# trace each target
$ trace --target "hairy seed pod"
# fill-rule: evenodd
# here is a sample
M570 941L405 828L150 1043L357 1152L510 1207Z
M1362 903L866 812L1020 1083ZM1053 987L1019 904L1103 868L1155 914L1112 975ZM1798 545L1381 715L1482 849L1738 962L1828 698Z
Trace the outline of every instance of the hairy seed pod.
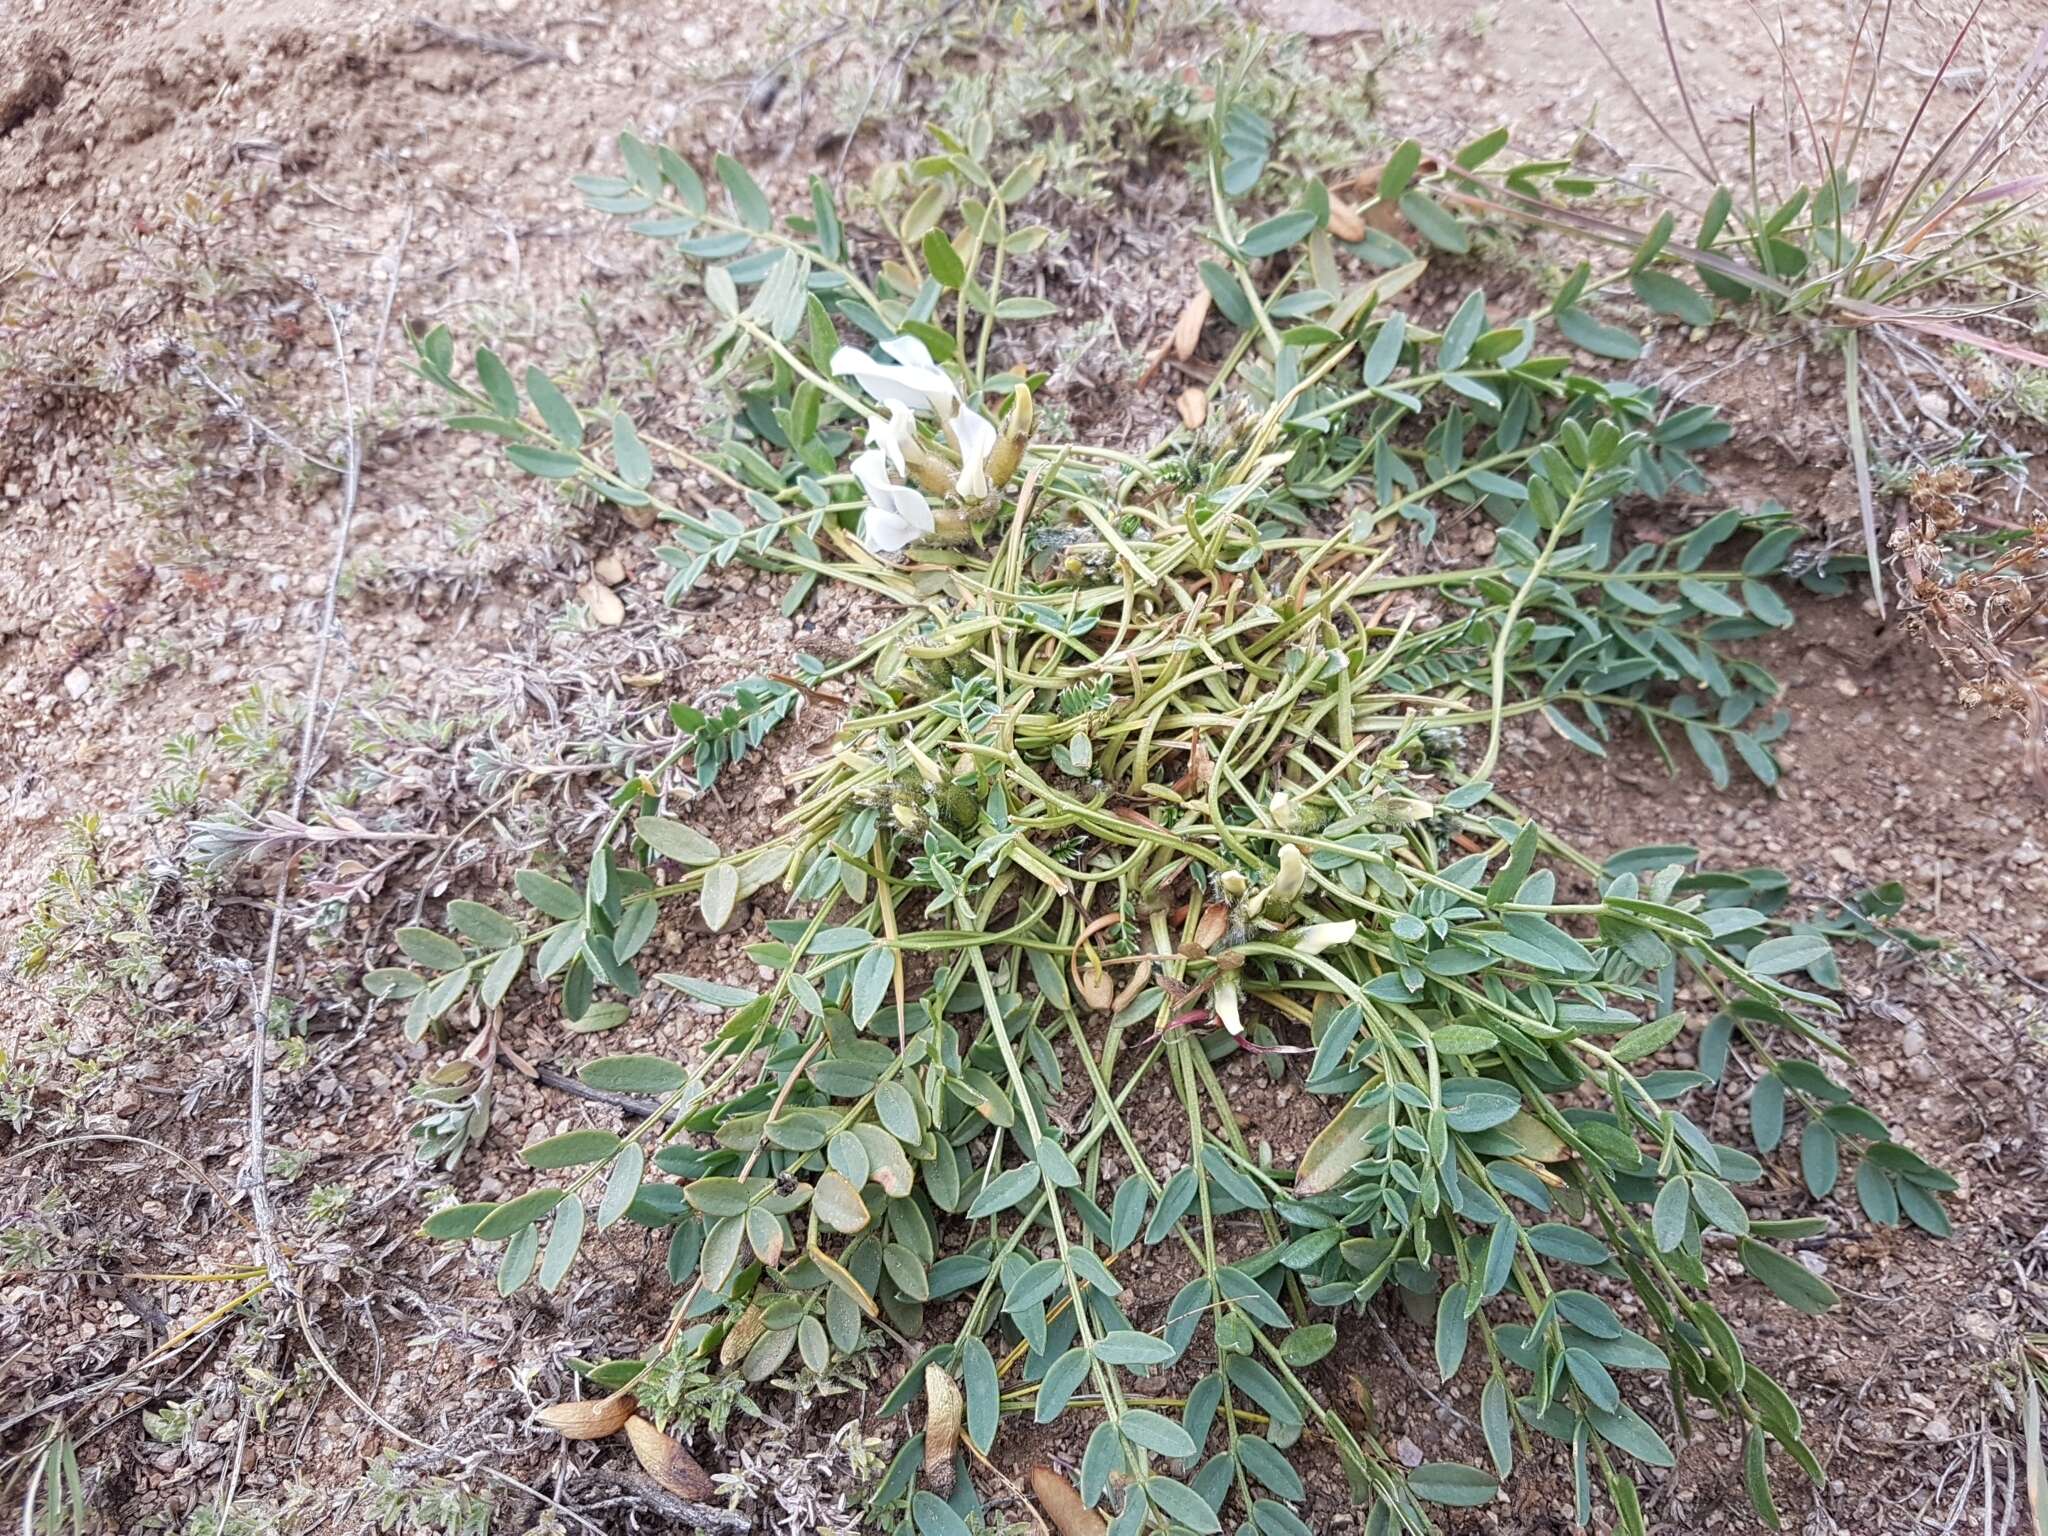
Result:
M567 1439L586 1440L605 1438L617 1432L637 1411L637 1401L630 1394L618 1393L604 1398L565 1402L552 1405L537 1412L536 1421Z
M1199 344L1201 333L1211 308L1212 297L1206 283L1198 283L1181 311L1171 334L1170 345L1174 356L1182 361L1189 360Z
M1049 1467L1041 1464L1030 1469L1027 1479L1033 1495L1061 1536L1106 1536L1107 1525L1103 1518L1085 1505L1074 1487Z
M956 1480L955 1460L961 1435L963 1404L961 1393L948 1373L936 1365L926 1367L925 1382L927 1405L924 1464L924 1476L927 1486L943 1498L951 1496Z
M739 1364L766 1330L760 1305L751 1305L729 1329L720 1347L719 1362L721 1369L729 1370Z
M1029 388L1020 383L1013 392L1000 437L989 458L988 475L992 486L999 489L1007 484L1014 476L1021 463L1023 453L1033 434L1035 426L1035 411L1033 399Z
M668 1491L686 1500L703 1503L714 1497L715 1487L709 1474L681 1445L643 1417L635 1416L626 1420L627 1435L640 1465L655 1482Z

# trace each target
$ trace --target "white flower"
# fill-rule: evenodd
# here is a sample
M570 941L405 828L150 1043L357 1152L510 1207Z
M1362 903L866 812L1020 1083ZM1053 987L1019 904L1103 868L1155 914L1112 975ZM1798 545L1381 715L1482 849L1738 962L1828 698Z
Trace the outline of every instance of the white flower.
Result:
M1241 1036L1243 1032L1239 1006L1239 990L1235 972L1222 977L1216 984L1213 993L1213 1013L1231 1036Z
M1305 884L1307 873L1306 863L1298 847L1290 843L1282 846L1279 855L1279 870L1269 890L1270 898L1289 903L1299 896Z
M836 375L853 377L871 396L886 403L903 405L913 410L928 410L944 419L960 406L959 396L948 376L935 364L923 342L905 335L883 344L882 349L894 362L881 362L859 348L840 346L831 359L831 371Z
M997 444L998 434L993 424L974 411L963 407L947 420L946 425L959 452L961 463L958 479L958 493L964 500L975 501L987 497L992 489L988 473L988 464Z
M906 452L917 450L915 420L910 410L900 402L891 402L889 414L886 418L873 415L868 416L866 445L869 451L879 450L884 453L892 469L900 476L906 474Z
M1358 924L1354 919L1303 926L1294 935L1294 950L1305 955L1317 955L1329 949L1348 945L1355 939Z
M862 523L861 540L870 551L882 554L897 552L935 530L935 520L927 499L917 490L890 482L887 475L888 456L884 448L872 447L854 457L849 468L868 496L869 506Z

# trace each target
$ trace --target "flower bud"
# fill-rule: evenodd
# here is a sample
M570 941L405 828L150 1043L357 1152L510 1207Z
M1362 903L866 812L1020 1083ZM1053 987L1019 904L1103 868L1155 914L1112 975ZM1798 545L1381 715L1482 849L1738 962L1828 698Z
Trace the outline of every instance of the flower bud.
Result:
M1307 955L1317 955L1328 949L1349 945L1355 938L1358 924L1354 919L1305 926L1295 932L1293 948L1296 952Z
M1032 436L1035 424L1035 407L1029 388L1020 383L1012 393L1002 432L989 461L988 474L992 485L999 489L1010 482L1020 465L1023 453Z
M1270 889L1273 898L1290 903L1299 896L1305 885L1307 873L1306 862L1298 847L1290 843L1282 846L1279 855L1279 871Z
M956 493L957 475L954 467L929 451L913 431L901 443L905 472L919 488L932 495L950 497Z

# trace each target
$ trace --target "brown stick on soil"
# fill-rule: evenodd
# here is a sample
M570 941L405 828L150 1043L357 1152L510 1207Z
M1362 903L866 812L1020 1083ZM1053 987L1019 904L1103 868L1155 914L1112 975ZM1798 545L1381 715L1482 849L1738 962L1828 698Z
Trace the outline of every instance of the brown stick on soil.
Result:
M635 1503L692 1530L743 1536L754 1529L752 1518L740 1513L681 1498L660 1487L654 1480L638 1470L594 1467L585 1474L586 1480L606 1484L621 1490L625 1501Z

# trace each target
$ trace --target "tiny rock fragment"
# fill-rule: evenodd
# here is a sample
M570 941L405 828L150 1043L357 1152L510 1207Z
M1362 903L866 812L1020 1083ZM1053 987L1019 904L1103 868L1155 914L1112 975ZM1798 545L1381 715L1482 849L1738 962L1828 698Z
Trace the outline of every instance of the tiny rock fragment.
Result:
M1200 428L1207 418L1207 395L1200 387L1190 386L1176 398L1176 407L1185 426L1191 430Z
M615 555L607 555L595 561L594 574L596 579L608 586L617 586L625 580L626 571L622 561Z
M536 1415L538 1422L567 1439L584 1440L604 1438L617 1432L636 1414L638 1404L630 1394L616 1394L604 1398L559 1403L540 1410Z
M1031 1492L1061 1536L1105 1536L1107 1525L1104 1519L1086 1506L1073 1486L1051 1468L1042 1464L1032 1467L1027 1476Z
M608 627L617 626L623 622L625 615L624 603L611 588L593 578L578 588L578 595L597 624Z
M947 1372L935 1365L925 1368L925 1385L927 1405L925 1447L923 1468L926 1485L942 1497L950 1497L956 1481L955 1461L960 1438L963 1415L963 1402L960 1391Z
M630 526L638 530L645 530L653 527L657 519L656 509L650 504L624 506L619 509L622 520Z
M708 1501L714 1496L715 1488L709 1474L681 1445L643 1417L633 1416L626 1421L626 1431L640 1465L660 1486L683 1499L696 1502Z

